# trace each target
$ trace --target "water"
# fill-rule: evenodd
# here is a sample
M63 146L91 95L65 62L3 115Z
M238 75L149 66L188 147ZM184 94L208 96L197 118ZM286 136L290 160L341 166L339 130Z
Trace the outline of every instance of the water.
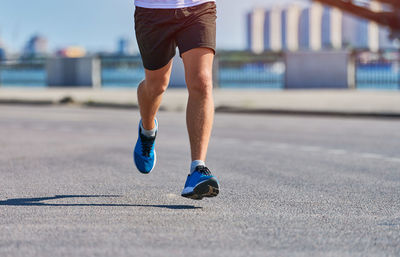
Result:
M357 89L373 89L392 90L396 90L400 89L400 65L397 63L389 63L387 64L373 64L359 65L357 69L356 73Z
M0 69L0 83L2 87L28 87L41 88L46 87L46 80L47 76L44 69Z
M102 70L102 86L105 87L118 87L135 88L144 78L144 70L143 68L131 69L126 68L122 69L118 69L106 68Z
M283 63L279 62L272 64L252 64L246 65L242 67L236 67L220 68L219 73L219 86L222 88L254 88L277 89L281 89L284 87L284 83L285 67Z
M220 68L219 73L219 86L222 88L252 88L276 90L284 89L284 68L280 65L271 65L273 66L254 67L250 66L242 68ZM358 66L356 74L357 88L362 90L363 89L396 90L400 90L400 65L395 63L394 64L374 65L362 65ZM42 88L46 87L46 73L44 69L0 69L0 81L2 87L17 87ZM103 68L102 73L103 88L135 88L144 77L144 68L120 68L116 69L110 68Z

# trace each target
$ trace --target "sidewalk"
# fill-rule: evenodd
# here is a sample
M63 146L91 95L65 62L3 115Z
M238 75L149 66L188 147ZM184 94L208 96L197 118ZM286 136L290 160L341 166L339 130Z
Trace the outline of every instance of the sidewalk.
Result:
M245 89L215 89L214 94L216 111L223 112L262 113L315 115L334 115L400 117L400 91L366 91L344 90L302 90L276 91ZM75 88L57 89L22 89L0 88L0 104L73 104L87 106L95 106L129 108L137 108L136 89L104 89L100 90ZM186 89L168 89L164 97L161 109L169 111L185 111L187 95Z

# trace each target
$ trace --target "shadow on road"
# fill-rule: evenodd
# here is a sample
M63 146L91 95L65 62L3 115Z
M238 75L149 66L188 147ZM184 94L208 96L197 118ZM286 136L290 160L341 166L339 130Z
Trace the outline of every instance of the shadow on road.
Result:
M21 198L11 199L0 201L0 206L4 205L9 206L42 206L75 207L73 206L82 207L90 207L88 206L95 207L152 207L156 208L179 209L202 209L202 207L198 207L191 205L153 205L131 204L94 204L96 203L90 204L77 204L73 203L69 204L48 203L44 203L41 201L51 200L71 198L101 198L118 197L122 197L119 195L57 195L53 197L29 198Z

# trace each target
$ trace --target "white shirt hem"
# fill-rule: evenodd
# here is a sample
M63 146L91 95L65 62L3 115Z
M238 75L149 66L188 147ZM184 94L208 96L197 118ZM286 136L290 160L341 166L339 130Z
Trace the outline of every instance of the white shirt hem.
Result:
M181 8L190 7L202 4L209 2L215 2L215 0L204 0L193 3L183 4L177 4L179 5L173 4L161 4L163 5L153 3L143 2L136 0L135 2L135 6L144 8L159 9L176 9Z

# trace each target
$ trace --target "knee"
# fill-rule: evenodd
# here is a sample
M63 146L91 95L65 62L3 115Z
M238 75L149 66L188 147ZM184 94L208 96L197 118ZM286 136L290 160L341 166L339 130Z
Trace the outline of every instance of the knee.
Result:
M191 76L187 79L187 83L189 94L196 94L204 96L208 96L212 94L213 83L212 80L212 73L206 72L201 72Z
M168 86L169 82L169 77L167 76L160 76L156 77L146 77L145 82L144 80L143 85L146 89L146 92L149 94L154 95L158 95L163 94L166 90Z

